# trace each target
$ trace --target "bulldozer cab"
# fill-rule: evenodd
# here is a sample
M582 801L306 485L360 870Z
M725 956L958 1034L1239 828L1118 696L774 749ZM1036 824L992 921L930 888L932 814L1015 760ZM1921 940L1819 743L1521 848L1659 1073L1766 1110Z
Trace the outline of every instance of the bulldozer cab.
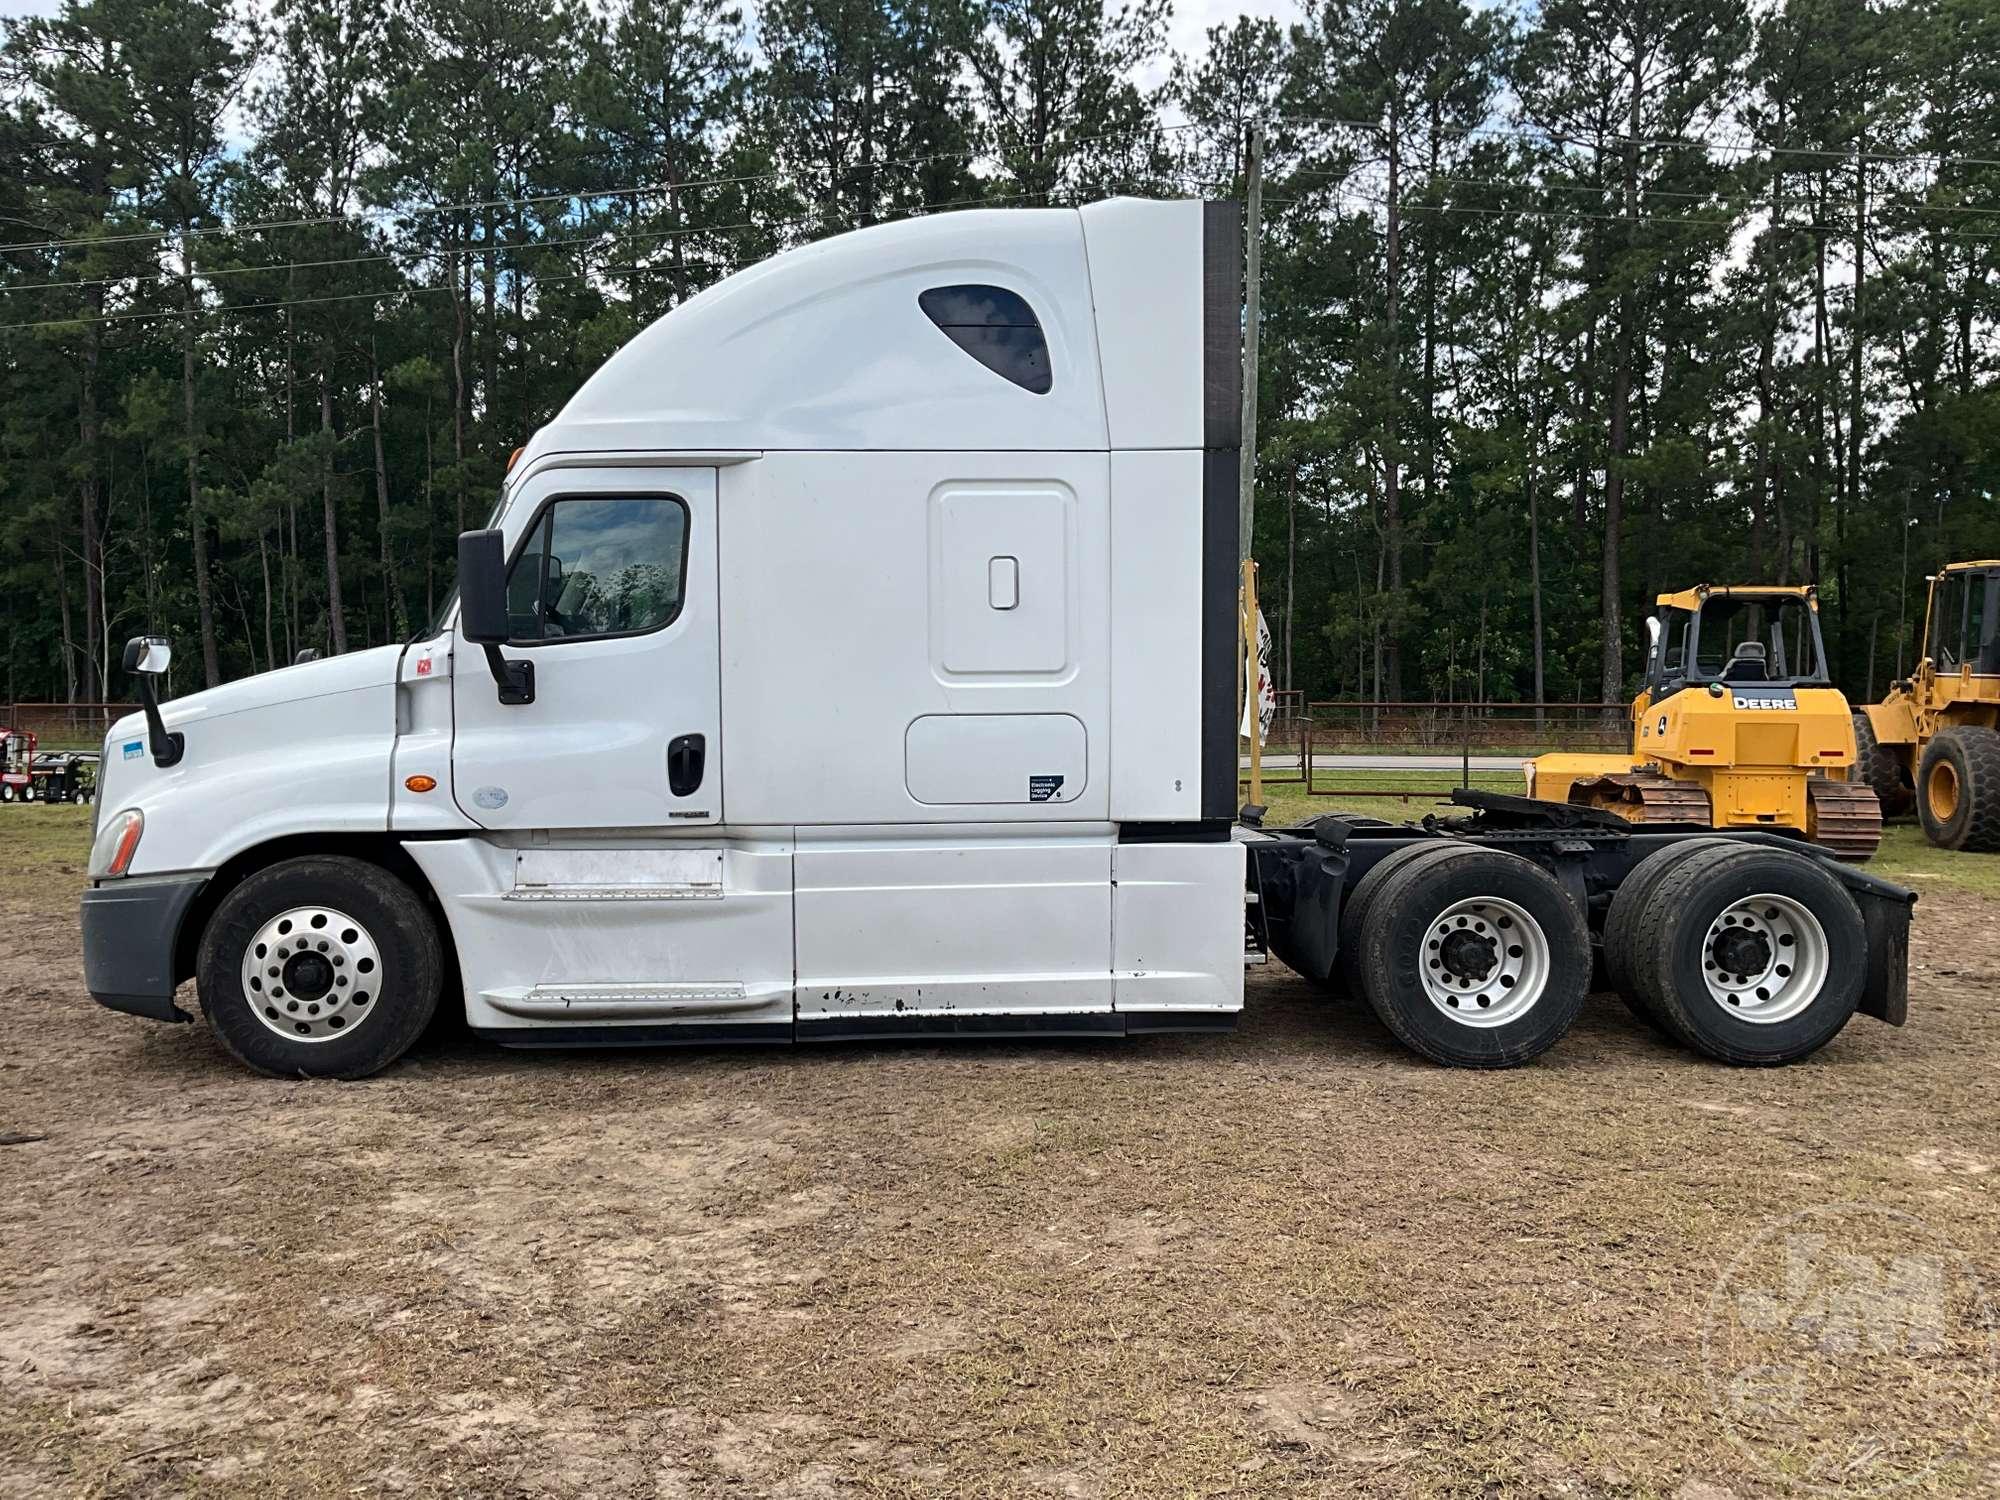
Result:
M1649 625L1652 641L1647 677L1647 699L1654 704L1688 687L1717 683L1732 687L1758 685L1797 687L1827 686L1828 680L1814 593L1810 588L1704 588L1663 595Z
M1959 675L1968 671L1975 676L2000 676L2000 561L1983 561L1949 565L1931 580L1921 656L1940 675Z

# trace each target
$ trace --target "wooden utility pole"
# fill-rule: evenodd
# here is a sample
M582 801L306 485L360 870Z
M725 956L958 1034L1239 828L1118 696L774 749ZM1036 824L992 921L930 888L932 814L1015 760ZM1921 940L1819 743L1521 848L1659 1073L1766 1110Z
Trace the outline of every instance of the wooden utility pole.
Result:
M1255 475L1257 454L1256 427L1260 308L1261 228L1263 158L1263 125L1255 120L1248 127L1246 146L1247 196L1244 359L1239 486L1239 550L1241 569L1242 668L1239 697L1245 703L1249 743L1249 801L1262 806L1262 737L1255 572L1253 556Z

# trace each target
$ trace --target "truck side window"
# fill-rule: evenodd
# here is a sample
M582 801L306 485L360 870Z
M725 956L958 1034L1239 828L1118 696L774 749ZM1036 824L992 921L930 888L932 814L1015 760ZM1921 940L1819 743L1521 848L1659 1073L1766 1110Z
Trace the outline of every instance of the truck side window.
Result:
M683 596L688 516L684 503L670 497L594 498L558 499L547 506L509 572L507 595L512 639L518 643L640 633L663 627L679 615Z
M1034 394L1047 394L1053 383L1047 342L1035 314L1021 295L994 285L964 284L927 289L918 298L923 313L958 347L987 368Z

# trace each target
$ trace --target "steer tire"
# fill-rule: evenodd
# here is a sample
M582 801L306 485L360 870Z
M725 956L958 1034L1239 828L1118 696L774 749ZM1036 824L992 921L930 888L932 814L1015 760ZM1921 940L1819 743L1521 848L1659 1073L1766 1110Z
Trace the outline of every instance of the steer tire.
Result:
M2000 731L1974 726L1960 726L1940 731L1924 749L1918 772L1916 794L1919 816L1928 841L1941 848L1971 852L2000 852Z
M1335 969L1341 989L1356 1001L1365 997L1360 966L1360 950L1369 906L1388 878L1411 863L1466 853L1474 847L1449 839L1427 839L1394 850L1376 862L1347 893L1339 915Z
M1437 1063L1468 1068L1501 1068L1525 1063L1554 1046L1573 1024L1583 1005L1591 980L1592 954L1587 922L1555 877L1523 857L1470 845L1457 858L1411 861L1390 873L1373 896L1364 915L1359 956L1363 990L1382 1023L1406 1046Z
M1843 885L1812 856L1760 845L1704 847L1676 863L1647 893L1627 938L1635 994L1676 1040L1712 1058L1734 1065L1771 1067L1809 1056L1837 1035L1857 1009L1866 971L1867 939L1861 912ZM1721 942L1747 942L1752 956L1736 960L1746 972L1733 975L1717 962ZM1727 993L1711 990L1711 974Z
M1635 976L1634 932L1652 891L1683 860L1697 849L1743 847L1734 841L1720 838L1692 838L1663 847L1646 857L1614 891L1602 928L1602 950L1607 986L1617 992L1630 1011L1655 1031L1672 1038L1671 1032L1638 993Z
M1875 792L1882 815L1886 818L1910 812L1913 800L1913 792L1899 756L1879 743L1867 713L1857 710L1852 714L1857 750L1851 780L1862 782Z
M203 932L197 959L199 1000L213 1030L230 1052L250 1067L271 1075L360 1079L379 1071L400 1057L421 1035L437 1008L445 958L437 926L427 906L402 879L369 862L342 856L311 856L284 861L251 875L223 898ZM246 981L245 962L261 938L267 939L249 978L260 987L254 994Z

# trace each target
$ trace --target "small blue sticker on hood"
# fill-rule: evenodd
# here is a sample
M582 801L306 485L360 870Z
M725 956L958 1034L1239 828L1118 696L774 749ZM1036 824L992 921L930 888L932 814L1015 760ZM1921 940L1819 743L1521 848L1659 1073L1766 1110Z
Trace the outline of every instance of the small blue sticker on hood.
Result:
M123 749L123 758L128 760L139 758L143 750L143 741L132 741L124 744Z

